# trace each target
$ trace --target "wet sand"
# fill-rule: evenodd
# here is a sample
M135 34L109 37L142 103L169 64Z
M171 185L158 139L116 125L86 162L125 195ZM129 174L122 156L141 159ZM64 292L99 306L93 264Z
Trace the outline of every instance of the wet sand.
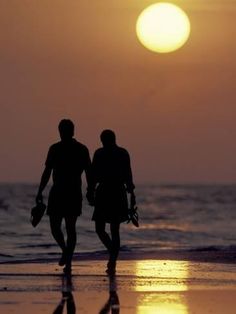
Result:
M0 314L16 313L18 314L61 313L64 305L64 313L98 313L129 314L133 313L142 314L182 314L199 313L203 314L210 313L218 314L222 313L231 314L235 313L236 301L236 265L232 263L193 261L187 260L161 259L124 260L119 261L115 278L109 278L104 272L106 264L105 260L85 260L75 261L71 278L63 275L61 268L54 263L40 263L0 264Z

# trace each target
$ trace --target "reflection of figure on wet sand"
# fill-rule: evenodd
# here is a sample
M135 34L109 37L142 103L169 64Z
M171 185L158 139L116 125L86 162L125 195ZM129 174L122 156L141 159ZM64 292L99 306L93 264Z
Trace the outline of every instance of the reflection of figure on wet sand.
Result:
M120 312L120 307L119 298L117 292L117 288L116 277L114 276L109 276L109 297L107 301L99 312L99 314L109 314L111 309L111 314L119 314Z
M74 300L72 292L72 285L71 276L63 276L62 279L62 288L61 290L62 294L61 301L53 312L53 314L62 314L63 312L64 306L66 302L67 314L74 314L76 313L76 309Z

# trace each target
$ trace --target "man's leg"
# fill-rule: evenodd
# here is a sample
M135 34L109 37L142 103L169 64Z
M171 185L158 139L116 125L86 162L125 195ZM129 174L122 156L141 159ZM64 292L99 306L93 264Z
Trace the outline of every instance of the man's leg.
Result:
M50 215L50 222L51 232L54 238L58 244L62 251L65 251L66 247L63 233L61 229L62 219L63 218L62 216L58 216Z
M67 259L66 266L70 268L72 259L76 244L77 237L76 230L76 226L77 216L71 216L69 217L65 217L65 221L67 236Z
M95 221L95 229L98 236L101 241L107 249L109 253L111 252L112 248L112 242L108 234L105 230L105 227L106 223L102 221Z

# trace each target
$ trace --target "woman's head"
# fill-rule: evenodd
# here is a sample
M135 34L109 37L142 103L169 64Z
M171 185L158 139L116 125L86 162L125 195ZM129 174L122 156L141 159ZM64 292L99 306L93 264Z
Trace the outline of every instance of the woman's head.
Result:
M112 130L106 129L107 130L103 130L100 136L101 141L104 147L110 146L114 146L116 143L116 138L115 134Z

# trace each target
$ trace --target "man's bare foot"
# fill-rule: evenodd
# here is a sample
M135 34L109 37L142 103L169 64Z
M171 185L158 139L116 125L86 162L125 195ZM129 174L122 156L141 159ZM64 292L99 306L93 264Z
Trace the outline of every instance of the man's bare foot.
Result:
M68 275L70 275L72 270L71 268L71 264L65 264L67 265L63 268L63 272Z
M58 263L59 266L63 266L66 265L67 259L67 255L65 250L64 250Z

